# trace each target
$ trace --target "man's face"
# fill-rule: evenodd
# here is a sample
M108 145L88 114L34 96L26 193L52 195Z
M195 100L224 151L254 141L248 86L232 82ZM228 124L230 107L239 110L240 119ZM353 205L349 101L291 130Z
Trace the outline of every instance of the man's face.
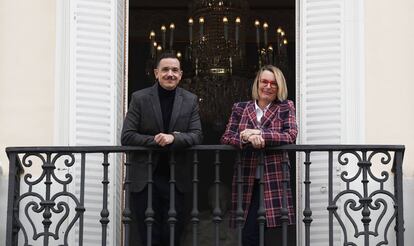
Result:
M166 89L167 90L171 90L175 89L180 81L182 76L182 72L180 68L180 63L178 59L174 58L165 58L160 61L158 66L154 71L155 76L158 80L162 88Z

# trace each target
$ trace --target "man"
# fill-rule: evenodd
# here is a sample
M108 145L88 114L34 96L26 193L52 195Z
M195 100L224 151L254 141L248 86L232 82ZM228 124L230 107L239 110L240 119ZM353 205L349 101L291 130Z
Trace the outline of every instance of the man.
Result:
M202 143L202 135L197 96L177 86L181 80L182 74L179 61L173 53L164 53L160 57L154 71L157 82L154 86L133 93L128 112L124 121L121 141L123 145L130 145L152 147L169 147L175 150ZM169 183L170 175L169 152L156 152L153 159L153 180L152 207L154 211L154 221L152 227L152 245L169 245L169 217L170 187ZM147 164L148 154L141 152L130 155L131 168L131 210L136 213L135 219L137 224L140 237L143 245L147 245L147 230L145 213L148 202L148 168ZM179 245L180 236L184 226L183 221L184 194L191 186L191 167L185 160L185 153L176 151L175 160L175 178L176 182L175 199L176 218L175 229L175 245Z

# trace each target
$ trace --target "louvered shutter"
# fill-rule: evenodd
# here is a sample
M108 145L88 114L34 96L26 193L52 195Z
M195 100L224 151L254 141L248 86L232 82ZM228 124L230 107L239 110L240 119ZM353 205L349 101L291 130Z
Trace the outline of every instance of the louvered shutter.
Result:
M344 0L302 0L300 6L301 17L300 28L300 65L299 96L298 100L299 105L300 135L299 143L304 144L338 144L342 143L343 127L343 113L344 61L343 57L344 47L344 31L343 27L344 5ZM311 225L311 245L329 245L328 222L328 182L327 153L312 153L311 158L312 163L310 171L311 187L311 208L313 221ZM339 245L342 237L338 225L334 225L334 245ZM304 206L304 193L301 193L299 204L303 205L298 209L301 217ZM334 180L334 194L340 189L340 183ZM298 165L303 181L304 165ZM299 220L301 227L303 233L303 223ZM338 171L339 167L335 166L334 170ZM299 158L302 164L304 158ZM303 185L300 190L305 190Z
M85 145L118 145L123 110L122 101L124 34L124 3L120 0L71 0L71 15L70 75L70 120L69 139L70 145L80 146ZM101 245L101 234L100 213L102 209L103 154L96 154L87 156L86 163L85 196L85 208L83 234L83 245ZM107 245L119 245L120 239L120 168L120 160L118 155L111 155L109 159L109 184L108 207L110 213L108 226ZM73 172L76 182L73 190L79 197L80 187L80 169L78 166ZM80 235L77 223L72 238L72 244L77 245Z

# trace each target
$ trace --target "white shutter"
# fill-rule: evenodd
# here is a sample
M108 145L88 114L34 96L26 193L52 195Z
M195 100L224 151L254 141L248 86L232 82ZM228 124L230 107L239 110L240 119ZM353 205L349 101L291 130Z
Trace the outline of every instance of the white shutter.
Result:
M70 75L70 111L69 144L77 146L88 145L118 145L123 109L122 105L123 63L124 3L120 0L71 0L71 15ZM86 210L84 214L83 245L101 245L101 234L100 213L102 209L103 154L88 154L86 161L85 198L84 205ZM120 159L118 155L110 155L109 162L109 181L108 208L110 212L107 237L107 245L119 245L120 225L120 197L121 193L120 166ZM80 188L80 169L78 165L72 172L75 177L76 183L73 191L79 196ZM77 246L79 238L79 228L77 223L72 238L72 244Z
M343 113L344 61L343 57L344 49L344 25L343 21L344 11L344 0L303 0L300 4L300 55L299 96L298 101L300 129L300 144L338 144L342 143L343 127ZM316 153L311 154L310 176L311 182L311 206L313 222L311 224L311 245L329 245L328 222L328 176L327 153ZM340 245L342 236L334 218L334 245ZM301 193L298 212L301 218L304 205L304 187L302 181ZM298 168L303 182L304 168L302 164L304 159L300 158ZM334 182L334 195L341 188L339 182ZM299 224L303 236L303 224L300 219Z

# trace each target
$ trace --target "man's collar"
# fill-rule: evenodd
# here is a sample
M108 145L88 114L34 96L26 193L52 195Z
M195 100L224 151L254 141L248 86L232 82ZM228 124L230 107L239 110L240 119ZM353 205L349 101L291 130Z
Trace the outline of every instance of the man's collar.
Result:
M177 88L176 86L173 90L168 90L164 88L160 85L159 81L157 81L158 86L157 84L157 86L159 94L167 95L171 94L175 94L175 92Z

